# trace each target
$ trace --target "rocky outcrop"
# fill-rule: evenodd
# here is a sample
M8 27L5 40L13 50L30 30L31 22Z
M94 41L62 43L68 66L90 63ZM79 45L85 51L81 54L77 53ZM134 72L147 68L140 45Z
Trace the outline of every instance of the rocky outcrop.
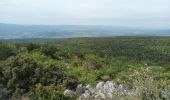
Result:
M67 90L65 90L64 95L68 96L72 96L77 95L79 96L78 100L113 100L114 96L114 94L113 96L114 92L120 92L118 93L122 95L125 94L129 95L131 92L126 89L123 85L118 85L112 82L113 81L109 81L105 82L101 81L99 82L98 83L95 88L92 88L90 85L84 86L81 84L77 85L77 89L76 87L75 91Z

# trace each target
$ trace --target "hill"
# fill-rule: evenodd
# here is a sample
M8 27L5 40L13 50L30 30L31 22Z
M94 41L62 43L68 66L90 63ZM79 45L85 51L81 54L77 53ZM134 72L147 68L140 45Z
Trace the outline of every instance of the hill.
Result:
M170 32L170 30L168 29L142 29L125 27L113 26L99 26L81 25L24 25L10 24L6 24L0 23L0 38L3 39L12 39L31 38L64 38L83 37L100 37L119 36L168 36Z

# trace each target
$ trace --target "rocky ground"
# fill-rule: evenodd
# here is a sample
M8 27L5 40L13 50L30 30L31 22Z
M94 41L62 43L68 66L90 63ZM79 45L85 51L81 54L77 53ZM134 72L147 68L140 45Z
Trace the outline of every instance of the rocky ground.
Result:
M127 89L122 85L118 85L111 81L107 81L107 82L100 81L100 83L99 81L95 88L93 88L89 85L84 86L81 84L77 85L77 88L74 90L65 90L64 95L72 97L71 96L79 95L79 96L78 100L102 100L100 99L105 100L112 100L114 97L114 93L119 93L119 95L133 95L133 93Z

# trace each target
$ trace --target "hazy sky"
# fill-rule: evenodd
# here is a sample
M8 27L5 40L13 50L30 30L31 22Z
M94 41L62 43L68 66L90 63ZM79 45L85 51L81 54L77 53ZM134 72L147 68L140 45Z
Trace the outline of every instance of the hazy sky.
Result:
M4 23L27 24L37 24L60 25L105 25L122 26L149 27L164 28L162 27L170 28L170 0L0 0L0 23Z

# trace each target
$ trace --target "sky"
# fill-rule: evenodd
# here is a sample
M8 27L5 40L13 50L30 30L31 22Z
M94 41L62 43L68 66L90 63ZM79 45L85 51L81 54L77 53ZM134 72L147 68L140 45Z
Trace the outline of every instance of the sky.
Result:
M170 0L0 0L0 23L26 24L51 25L102 25L123 26L137 27L158 28L170 28Z

